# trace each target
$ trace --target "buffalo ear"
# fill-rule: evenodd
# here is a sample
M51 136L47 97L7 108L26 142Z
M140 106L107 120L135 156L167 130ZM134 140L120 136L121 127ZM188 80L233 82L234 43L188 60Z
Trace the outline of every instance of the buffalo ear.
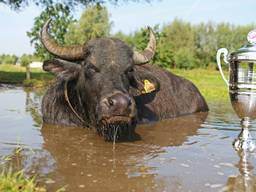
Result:
M133 77L131 82L131 86L136 89L136 91L135 95L137 95L150 94L150 93L159 91L160 87L160 85L159 80L150 72L145 70L137 69L140 67L136 67L136 68L134 71ZM134 93L134 90L133 91Z
M67 79L74 78L76 77L81 69L81 65L79 64L64 60L55 58L57 59L53 59L45 61L44 60L43 66L43 70L47 71L48 72L52 73L59 77Z

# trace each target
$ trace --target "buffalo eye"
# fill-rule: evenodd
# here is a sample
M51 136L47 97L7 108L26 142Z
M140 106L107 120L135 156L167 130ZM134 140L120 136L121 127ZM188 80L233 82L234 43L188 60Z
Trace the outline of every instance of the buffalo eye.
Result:
M88 64L86 68L85 67L85 72L86 76L92 77L93 75L101 71L98 69L98 68L91 64Z
M127 68L124 74L125 74L124 77L127 81L128 84L133 84L134 78L133 74L134 76L134 71L133 67L128 67L130 68Z
M125 72L125 76L126 74L129 78L131 76L134 71L133 67L129 67Z

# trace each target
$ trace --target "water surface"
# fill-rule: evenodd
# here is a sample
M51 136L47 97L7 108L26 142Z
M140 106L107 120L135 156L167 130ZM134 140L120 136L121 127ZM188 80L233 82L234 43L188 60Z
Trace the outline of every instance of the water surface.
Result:
M56 127L48 125L42 125L40 114L41 93L26 91L22 88L2 86L0 88L0 158L10 156L12 160L0 159L1 167L11 165L18 169L24 169L27 175L37 175L37 180L51 192L63 187L68 191L76 192L81 191L119 191L140 191L158 192L169 191L192 191L196 192L203 191L256 191L256 174L255 170L256 162L254 153L244 154L236 152L231 144L240 132L239 120L233 111L228 100L209 102L210 113L200 113L150 124L140 125L135 129L140 138L138 141L117 143L114 147L112 143L106 142L92 130L79 128ZM22 152L16 153L17 146L22 146ZM255 137L255 129L251 129L254 137ZM252 125L256 128L256 124Z

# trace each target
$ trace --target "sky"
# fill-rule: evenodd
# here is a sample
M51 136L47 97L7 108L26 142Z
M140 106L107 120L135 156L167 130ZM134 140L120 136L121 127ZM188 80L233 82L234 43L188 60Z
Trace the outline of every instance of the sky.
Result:
M182 19L189 22L194 23L206 22L211 21L216 23L223 22L228 22L241 25L247 24L256 23L256 0L154 0L150 3L137 3L131 2L118 4L120 5L106 4L106 5L111 16L110 18L113 23L112 33L119 31L126 33L130 33L142 27L148 26L153 26L157 24L163 25L171 22L176 18ZM33 26L34 18L40 14L41 10L39 7L32 5L18 12L11 10L6 6L0 3L0 54L15 54L19 56L25 53L33 53L34 49L30 44L29 38L26 36L26 32L30 30ZM79 19L82 9L78 9L75 13L75 18Z

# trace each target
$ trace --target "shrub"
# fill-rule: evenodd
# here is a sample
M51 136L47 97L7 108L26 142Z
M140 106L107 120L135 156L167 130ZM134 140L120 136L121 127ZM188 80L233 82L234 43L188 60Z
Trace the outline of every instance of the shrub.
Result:
M177 68L186 69L192 69L196 67L197 63L194 55L192 51L186 48L181 48L175 52L174 55L174 59L175 65Z

